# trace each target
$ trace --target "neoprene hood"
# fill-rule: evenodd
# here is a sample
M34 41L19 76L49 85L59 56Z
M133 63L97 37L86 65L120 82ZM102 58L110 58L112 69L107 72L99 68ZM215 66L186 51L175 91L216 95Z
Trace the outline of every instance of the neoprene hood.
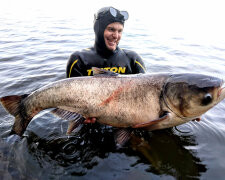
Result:
M124 16L120 13L120 11L112 7L103 7L105 8L101 8L95 15L94 23L95 41L94 47L98 54L100 54L102 57L107 58L117 52L118 46L115 51L112 51L107 48L104 39L104 32L107 26L112 23L116 22L120 22L123 26L125 21L125 20ZM110 9L112 9L115 11L116 15L112 15ZM128 13L127 14L128 16Z

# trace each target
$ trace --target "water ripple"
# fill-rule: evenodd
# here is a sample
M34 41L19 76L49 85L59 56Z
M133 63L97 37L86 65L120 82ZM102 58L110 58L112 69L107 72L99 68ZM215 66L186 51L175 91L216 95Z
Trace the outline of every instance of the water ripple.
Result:
M64 121L44 112L31 121L22 139L19 143L8 144L4 141L8 136L13 124L14 118L6 113L4 109L0 107L1 118L0 123L0 168L0 173L6 179L111 179L125 179L129 178L138 179L204 179L223 178L225 166L223 161L225 142L225 123L224 115L225 103L224 101L205 114L200 122L192 122L176 127L181 131L189 133L181 133L173 129L173 131L167 130L148 132L137 131L127 146L119 150L114 147L114 133L111 127L107 128L98 124L81 126L81 130L69 136L65 135L68 122ZM1 35L0 44L0 96L29 93L49 83L66 77L65 72L67 60L72 52L92 46L94 41L94 36L92 20L83 19L74 12L71 5L71 13L67 16L59 11L50 13L55 7L48 8L43 12L31 2L30 8L24 5L25 10L9 5L10 9L6 13L2 5L0 19L1 23L0 30ZM134 21L129 21L125 26L123 37L120 42L120 47L133 50L140 54L144 61L148 72L162 72L181 73L186 72L201 73L221 77L225 77L224 67L225 63L224 52L225 48L224 43L203 41L176 34L171 36L167 29L155 32L153 26L145 19L137 17ZM18 14L13 14L14 10L18 10ZM18 1L18 5L22 3Z

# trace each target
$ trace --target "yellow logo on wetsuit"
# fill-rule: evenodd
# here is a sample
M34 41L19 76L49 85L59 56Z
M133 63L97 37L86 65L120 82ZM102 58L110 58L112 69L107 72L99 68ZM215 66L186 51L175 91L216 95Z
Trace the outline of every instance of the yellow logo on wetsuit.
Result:
M126 71L126 67L105 67L100 69L103 69L117 73L122 74L124 74ZM92 74L92 69L88 69L90 70L87 70L88 74L88 76L91 76Z

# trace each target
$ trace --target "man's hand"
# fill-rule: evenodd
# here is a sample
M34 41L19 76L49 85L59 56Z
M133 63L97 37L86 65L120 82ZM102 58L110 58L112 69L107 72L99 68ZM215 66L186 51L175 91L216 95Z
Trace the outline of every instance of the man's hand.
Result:
M85 119L84 123L86 124L91 123L95 123L96 122L96 118L92 117L89 117Z

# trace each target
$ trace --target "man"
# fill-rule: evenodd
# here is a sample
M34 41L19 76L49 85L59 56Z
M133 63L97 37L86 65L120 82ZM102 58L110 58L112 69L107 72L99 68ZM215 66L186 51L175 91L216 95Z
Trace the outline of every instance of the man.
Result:
M74 52L70 57L68 61L66 72L68 77L87 76L93 75L91 68L96 67L101 68L122 74L128 74L145 73L145 66L141 58L138 54L133 51L123 49L123 50L118 47L119 42L122 36L124 26L124 22L128 19L128 13L125 11L120 11L112 7L104 7L99 10L95 15L94 24L95 40L94 47L80 51Z

